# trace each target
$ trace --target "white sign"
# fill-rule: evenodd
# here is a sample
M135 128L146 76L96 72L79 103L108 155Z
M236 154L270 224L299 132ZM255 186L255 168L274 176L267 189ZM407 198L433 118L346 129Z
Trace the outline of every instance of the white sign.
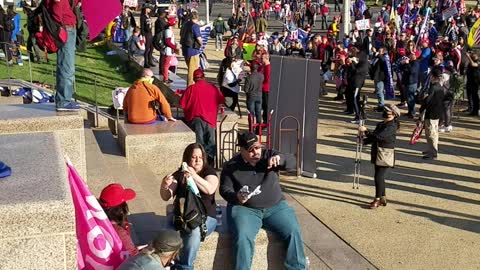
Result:
M123 4L124 6L133 7L137 7L138 5L138 0L125 0Z
M442 12L442 16L443 20L447 20L449 18L454 16L458 14L457 6L453 5L452 6L448 8L443 11Z
M364 20L359 20L355 21L355 25L357 30L365 30L370 29L370 20L366 19L362 19Z

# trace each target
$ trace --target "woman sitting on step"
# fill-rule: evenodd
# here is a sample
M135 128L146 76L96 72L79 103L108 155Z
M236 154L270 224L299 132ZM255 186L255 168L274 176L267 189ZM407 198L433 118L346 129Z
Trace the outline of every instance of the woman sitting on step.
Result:
M194 269L194 262L202 240L215 230L217 224L216 215L216 210L215 193L219 184L219 180L215 170L208 165L206 152L201 144L193 143L186 147L182 157L183 164L175 173L165 176L161 184L160 193L162 199L166 201L172 198L175 198L174 206L175 224L176 229L180 231L183 242L183 246L176 269ZM190 218L188 215L195 211L184 211L192 205L189 201L195 201L197 213ZM196 224L189 222L198 216L202 216L205 212L205 217L200 219Z

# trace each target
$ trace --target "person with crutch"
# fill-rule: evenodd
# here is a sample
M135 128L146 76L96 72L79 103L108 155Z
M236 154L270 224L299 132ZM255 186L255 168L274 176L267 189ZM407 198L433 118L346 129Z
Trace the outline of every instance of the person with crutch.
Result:
M388 105L384 106L383 116L384 120L378 123L374 131L370 132L365 126L359 126L359 132L364 132L366 137L363 143L366 144L372 144L371 157L371 161L374 165L375 169L374 182L375 180L375 198L369 205L371 209L377 209L380 205L385 206L387 205L385 190L385 175L389 167L394 167L395 161L395 155L394 151L396 139L396 133L400 126L399 118L400 116L400 110L394 105Z

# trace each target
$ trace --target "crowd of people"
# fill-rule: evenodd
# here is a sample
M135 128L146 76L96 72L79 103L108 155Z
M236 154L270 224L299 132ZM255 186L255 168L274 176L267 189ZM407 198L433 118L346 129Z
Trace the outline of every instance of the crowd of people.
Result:
M185 123L196 133L196 142L186 147L180 168L172 168L173 173L164 177L160 186L160 197L166 201L173 199L181 223L174 226L179 233L164 231L146 247L136 247L131 238L127 202L135 198L135 192L118 184L111 184L102 191L99 201L131 257L118 269L142 269L148 266L162 269L175 260L176 269L192 269L201 241L213 232L217 224L215 193L217 189L228 203L226 214L233 237L234 269L251 269L255 238L260 228L264 227L278 234L286 246L285 269L305 269L307 265L300 228L293 209L287 204L280 188L278 170L296 167L293 157L273 150L263 149L256 134L249 132L238 135L239 154L225 164L219 177L211 165L216 154L215 133L218 109L224 105L235 111L240 91L245 91L248 112L252 115L249 125L266 123L271 74L270 57L274 55L314 59L323 63L319 75L326 81L335 81L338 102L345 99L345 114L354 115L351 123L360 123L365 117L360 99L367 78L373 79L377 103L375 111L383 113L383 119L372 132L361 125L358 130L366 135L365 144L372 144L371 160L375 167L375 198L370 204L371 209L386 205L385 174L395 161L394 153L396 133L400 125L401 108L406 109L408 118L425 122L428 149L422 155L427 161L438 157L438 133L453 131L452 117L454 104L466 93L469 116L479 116L480 58L472 47L476 41L470 42L469 33L474 30L479 14L477 10L467 10L463 1L446 1L436 6L426 2L404 0L394 1L394 6L384 5L375 15L362 0L352 0L352 16L357 21L368 19L370 27L358 29L356 23L349 35L339 38L339 27L343 21L340 15L331 18L325 1L260 1L252 1L249 10L245 2L240 2L231 16L225 20L220 13L211 25L216 49L224 54L217 77L217 85L206 81L204 72L199 66L203 43L198 12L180 6L176 12L177 20L166 10L159 10L155 23L151 16L153 6L147 3L142 8L138 26L131 10L126 6L118 23L126 35L125 42L130 54L144 56L144 70L128 91L123 102L126 121L133 124L152 124L161 117L168 121L175 121L169 104L158 87L153 84L153 67L158 66L164 83L171 84L168 73L178 53L183 53L187 67L187 89L181 93L179 105L183 110ZM68 40L58 52L56 110L78 110L78 106L72 102L76 30L71 26L77 23L68 2L61 1L62 8L51 8L50 12L60 18L68 33ZM4 43L19 43L19 15L9 7L6 13L0 7L0 41ZM194 225L182 212L188 201L196 199L200 220ZM281 20L284 31L268 32L270 20ZM316 33L312 30L317 21L317 15L321 16L321 27L326 33ZM401 102L396 105L386 104L385 99L393 99L398 95ZM178 23L181 29L178 43L172 28ZM447 19L441 15L454 7L457 11ZM2 46L8 62L12 56L8 46ZM327 93L323 82L318 88L322 95ZM154 48L162 54L158 60L153 57ZM333 10L340 10L339 1L335 0ZM232 35L224 40L228 31Z

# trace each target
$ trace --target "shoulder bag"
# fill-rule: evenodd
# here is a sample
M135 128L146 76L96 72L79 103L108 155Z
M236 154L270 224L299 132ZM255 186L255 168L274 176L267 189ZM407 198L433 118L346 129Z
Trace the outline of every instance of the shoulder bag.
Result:
M387 167L393 167L395 158L394 157L394 150L395 149L391 148L378 147L377 155L375 164L378 166Z

